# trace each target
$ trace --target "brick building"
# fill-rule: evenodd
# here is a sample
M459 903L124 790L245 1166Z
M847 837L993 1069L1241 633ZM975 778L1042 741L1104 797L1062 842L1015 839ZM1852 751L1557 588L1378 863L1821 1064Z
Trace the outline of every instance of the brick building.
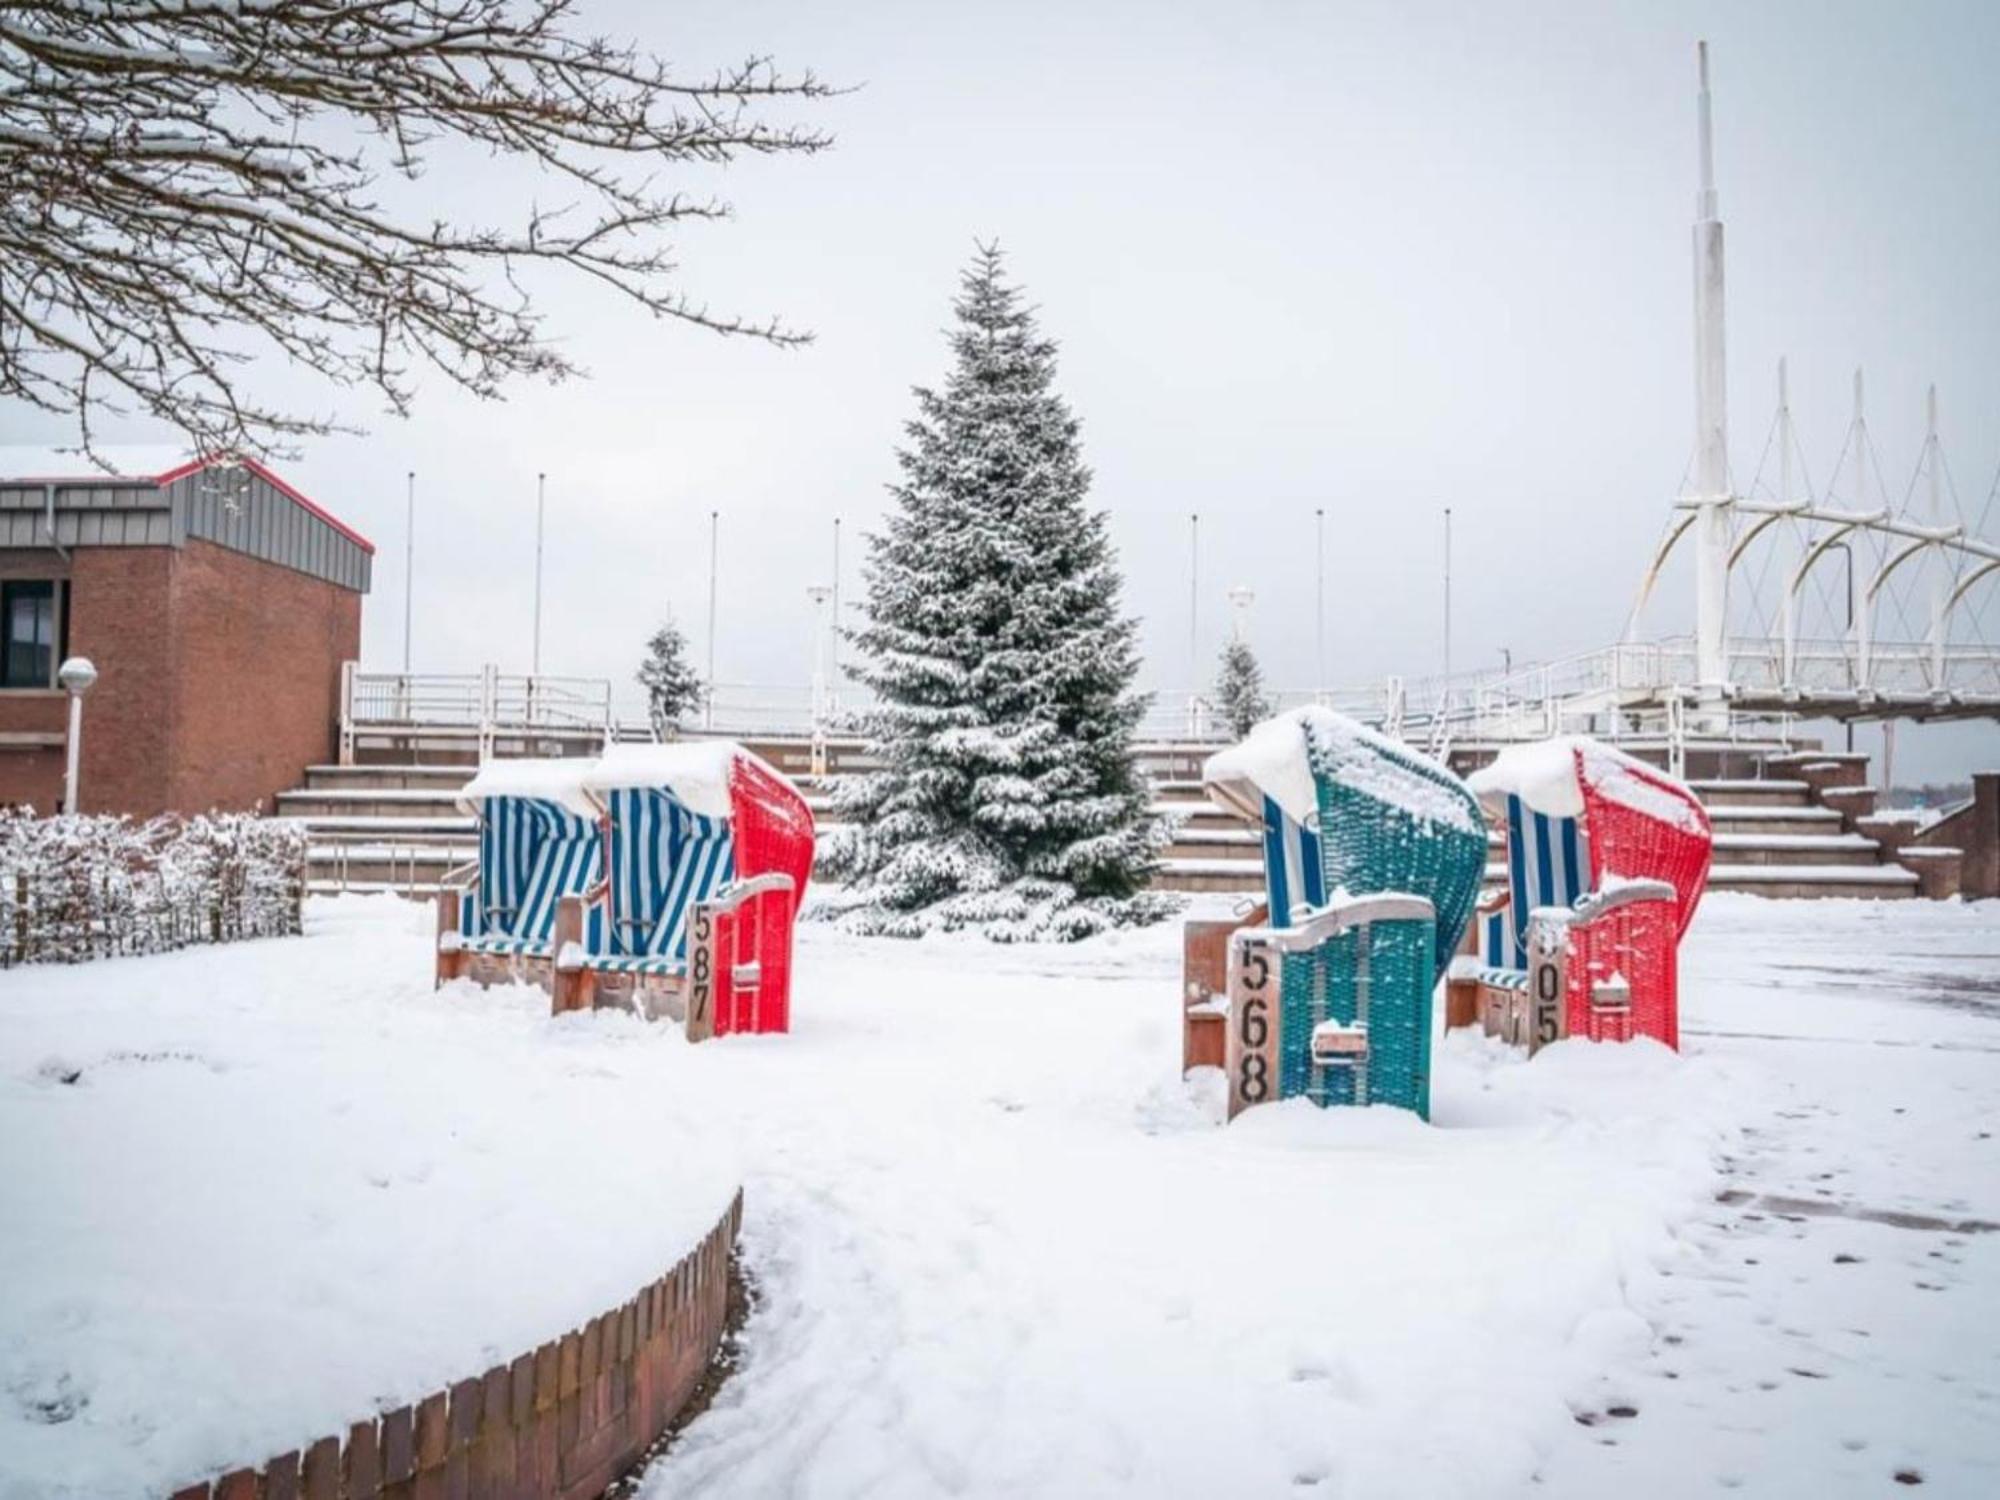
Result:
M298 783L305 765L331 759L336 745L341 664L358 655L361 599L369 587L373 545L254 461L196 464L159 449L106 449L115 476L74 455L0 447L0 802L53 810L61 804L68 706L54 674L65 656L90 657L101 676L84 704L80 809L149 815L170 811L269 809L275 792Z

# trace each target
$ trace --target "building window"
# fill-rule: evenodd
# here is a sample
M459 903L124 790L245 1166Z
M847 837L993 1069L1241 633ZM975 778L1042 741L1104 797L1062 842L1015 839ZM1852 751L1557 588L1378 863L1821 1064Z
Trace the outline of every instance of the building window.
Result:
M0 689L49 689L57 686L56 672L62 658L65 615L62 584L49 580L11 580L0 583Z

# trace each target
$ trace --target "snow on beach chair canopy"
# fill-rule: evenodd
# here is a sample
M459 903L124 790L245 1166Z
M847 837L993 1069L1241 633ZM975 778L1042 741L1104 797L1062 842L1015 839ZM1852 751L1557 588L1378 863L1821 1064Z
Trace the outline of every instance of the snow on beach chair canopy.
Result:
M557 907L563 897L585 896L604 879L604 849L598 809L583 787L582 775L589 762L575 759L520 759L488 762L457 795L457 806L479 818L479 852L475 875L458 894L456 920L448 930L458 933L458 951L504 958L546 958L551 954ZM602 900L590 903L596 923L603 922Z
M708 740L656 745L612 745L584 774L584 788L608 814L609 912L602 940L589 942L577 965L591 989L659 995L693 1027L712 1027L715 1032L788 1030L791 933L813 859L814 825L803 796L784 775L735 741Z
M1708 877L1712 839L1707 812L1685 783L1610 746L1584 737L1561 737L1506 749L1468 782L1506 843L1507 891L1484 909L1474 976L1488 995L1480 1009L1492 1029L1535 1047L1565 1034L1612 1040L1645 1034L1677 1047L1677 945L1695 911Z
M1485 836L1477 805L1462 783L1441 766L1339 714L1317 707L1288 712L1257 726L1244 742L1209 759L1202 780L1213 801L1262 826L1269 926L1243 928L1230 935L1224 1065L1230 1081L1232 1114L1249 1104L1302 1094L1319 1104L1391 1102L1427 1115L1432 993L1470 917L1484 861ZM1202 1017L1190 1012L1190 1028L1212 1026L1210 1006ZM1190 1036L1189 1057L1204 1050Z

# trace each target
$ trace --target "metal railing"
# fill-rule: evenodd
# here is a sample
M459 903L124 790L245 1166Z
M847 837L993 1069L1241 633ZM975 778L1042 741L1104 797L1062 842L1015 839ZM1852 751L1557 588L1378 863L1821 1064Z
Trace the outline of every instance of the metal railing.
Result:
M602 745L614 734L610 680L506 674L491 666L470 674L411 674L362 672L352 661L342 665L340 763L353 764L356 739L373 732L416 731L476 739L482 759L490 754L495 738L521 735L554 738L594 738Z
M1731 681L1725 701L1690 711L1703 695L1691 638L1617 644L1528 666L1410 679L1390 676L1362 688L1278 691L1269 695L1273 712L1316 703L1432 749L1584 731L1610 738L1690 735L1762 742L1785 738L1797 719L1864 717L1887 706L2000 716L2000 648L1824 640L1733 639L1728 643ZM351 764L357 736L401 730L476 739L484 758L497 738L578 740L649 739L654 733L643 699L628 691L615 698L609 679L504 675L494 668L458 675L363 673L348 663L342 682L341 759ZM683 730L770 739L799 738L819 744L856 732L871 699L865 687L850 680L830 689L826 685L718 682ZM1220 744L1233 737L1207 689L1155 688L1137 736L1151 743Z

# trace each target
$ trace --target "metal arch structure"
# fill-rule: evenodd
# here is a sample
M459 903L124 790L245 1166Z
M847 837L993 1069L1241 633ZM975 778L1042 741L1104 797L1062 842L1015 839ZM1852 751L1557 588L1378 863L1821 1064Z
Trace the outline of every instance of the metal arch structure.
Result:
M1722 696L1730 706L1834 717L1943 717L2000 716L2000 650L1982 642L1957 643L1960 625L1977 624L1981 584L2000 586L2000 543L1973 535L1964 523L1945 523L1935 492L1926 521L1884 507L1862 510L1807 498L1770 500L1733 496L1723 505L1728 527L1722 565L1725 592L1786 521L1800 538L1795 554L1785 559L1775 617L1764 637L1725 636ZM1847 585L1849 621L1838 640L1800 640L1807 585L1831 555L1866 540L1879 562L1869 571L1857 568L1849 549ZM1881 605L1890 582L1916 564L1928 567L1928 616L1921 640L1887 640L1880 628ZM1701 520L1701 501L1682 499L1643 576L1633 618L1643 609L1667 566ZM1938 476L1934 425L1919 472Z
M1984 642L1956 644L1953 630L1962 620L1977 625L1977 589L2000 572L2000 544L1945 519L1935 388L1927 396L1927 436L1915 476L1929 482L1925 518L1863 503L1871 454L1859 371L1847 450L1854 465L1854 505L1795 494L1792 459L1796 450L1785 365L1781 360L1775 435L1780 469L1775 497L1736 493L1729 477L1726 409L1723 236L1714 177L1712 112L1706 43L1699 47L1699 183L1694 230L1696 451L1691 492L1675 500L1667 529L1643 576L1629 622L1636 625L1668 562L1686 542L1693 550L1696 625L1690 661L1678 682L1648 681L1639 696L1680 700L1695 731L1726 732L1734 715L1745 711L1833 718L2000 716L2000 650ZM1783 521L1801 538L1796 556L1786 560L1775 620L1762 622L1761 636L1732 637L1727 626L1732 582ZM1848 621L1837 640L1800 640L1801 605L1816 568L1838 549L1847 555ZM1883 640L1878 607L1891 580L1919 560L1930 572L1929 618L1921 640ZM1870 576L1857 570L1854 544L1865 541L1880 561Z

